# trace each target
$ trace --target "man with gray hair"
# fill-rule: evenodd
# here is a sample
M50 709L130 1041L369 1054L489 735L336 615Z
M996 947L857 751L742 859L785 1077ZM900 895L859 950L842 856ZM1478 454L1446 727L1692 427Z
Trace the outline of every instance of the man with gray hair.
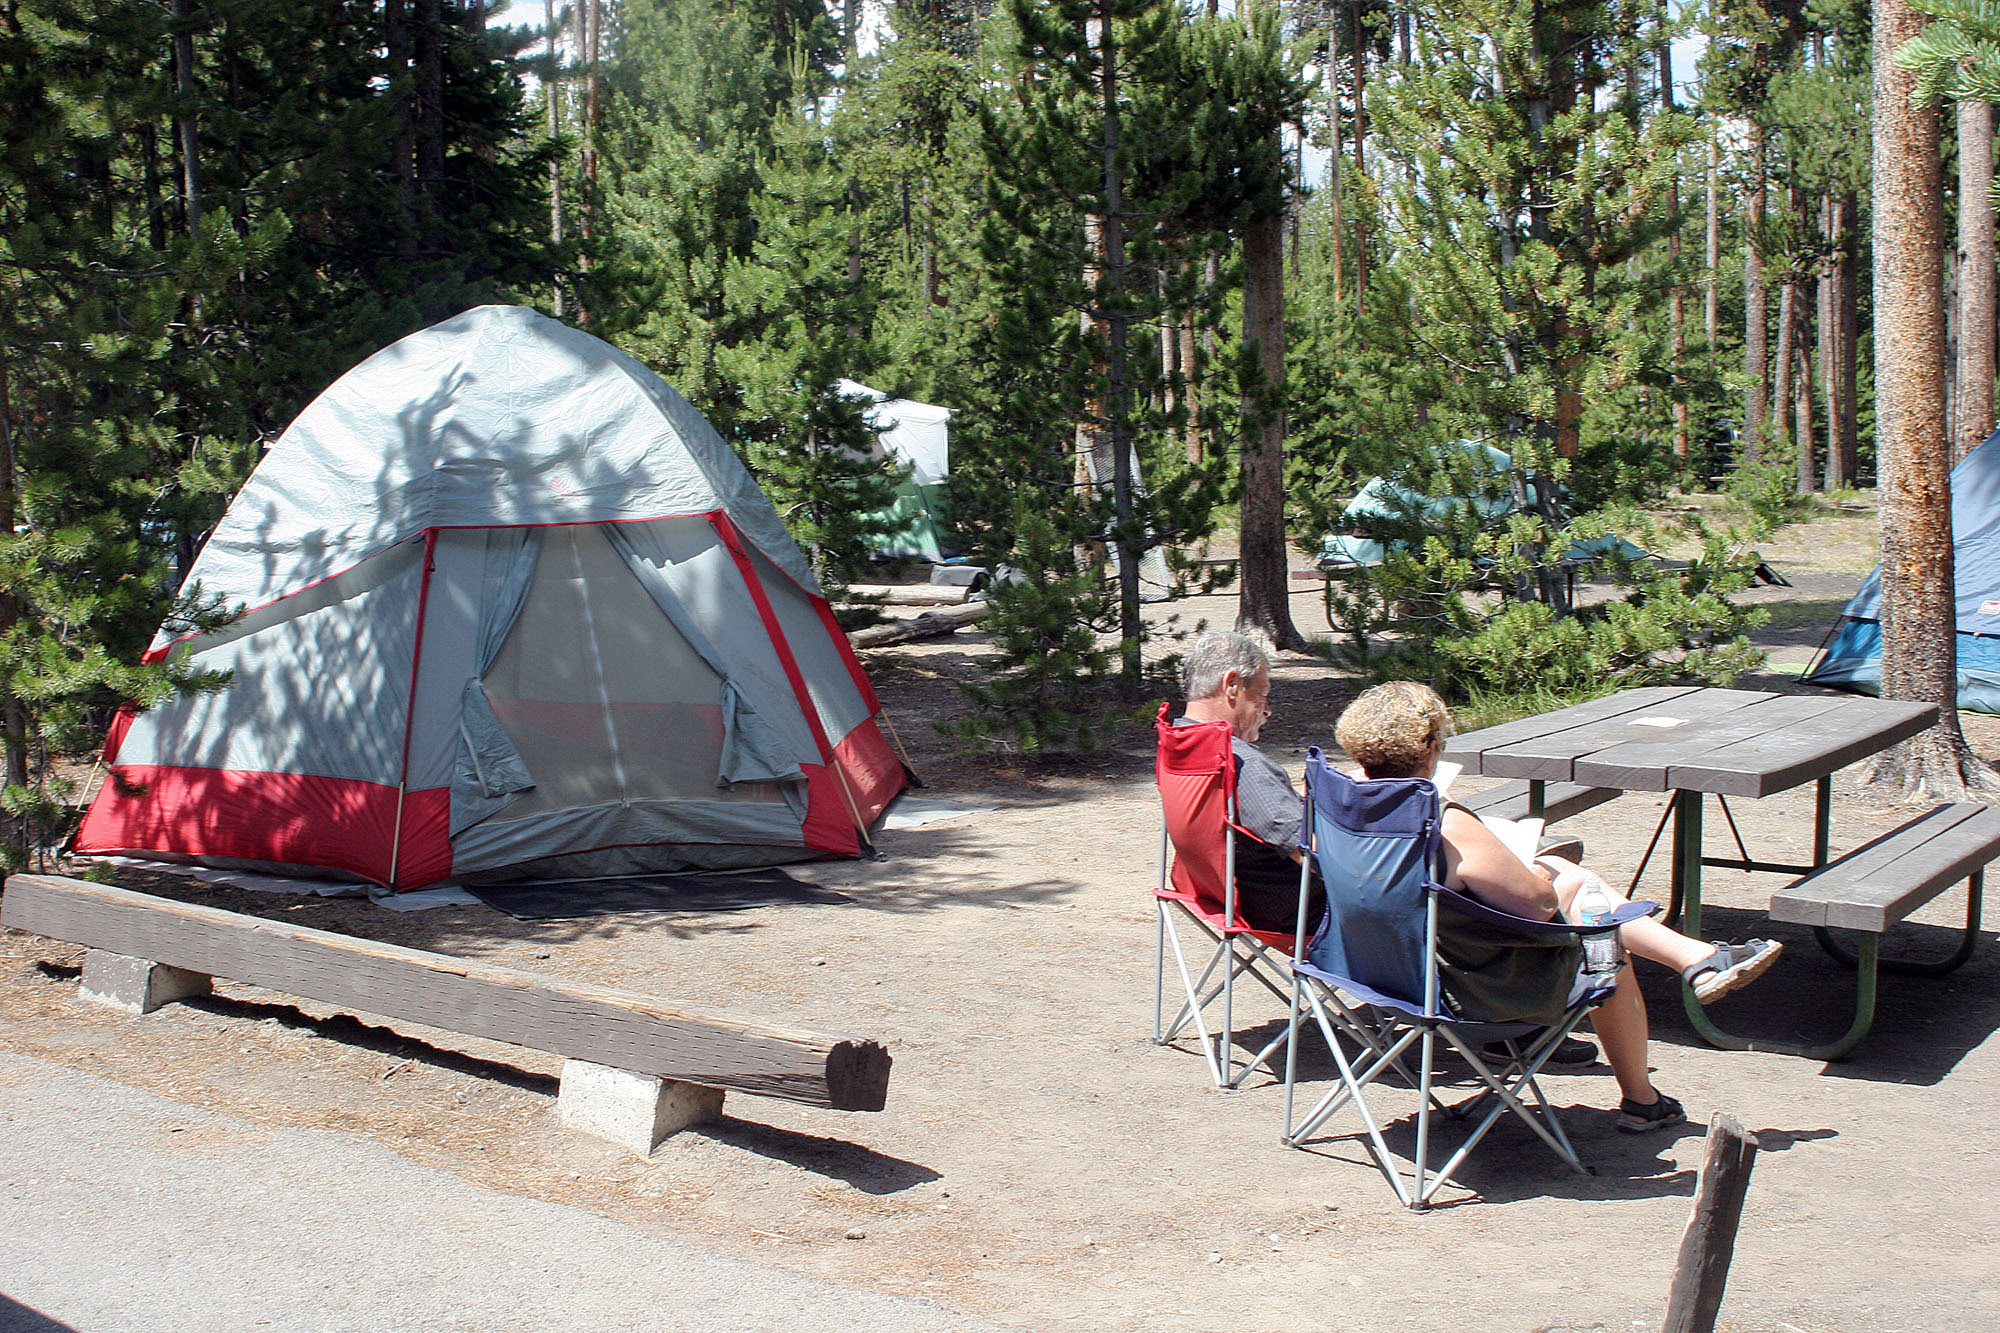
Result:
M1303 810L1302 800L1284 769L1254 746L1270 713L1271 676L1268 655L1257 642L1238 633L1207 633L1198 638L1183 661L1182 678L1187 704L1176 725L1228 721L1232 730L1232 751L1237 771L1237 823L1254 838L1238 838L1235 859L1238 914L1254 929L1290 934L1296 926L1301 855L1297 849ZM1315 868L1309 891L1307 925L1317 921L1324 899Z

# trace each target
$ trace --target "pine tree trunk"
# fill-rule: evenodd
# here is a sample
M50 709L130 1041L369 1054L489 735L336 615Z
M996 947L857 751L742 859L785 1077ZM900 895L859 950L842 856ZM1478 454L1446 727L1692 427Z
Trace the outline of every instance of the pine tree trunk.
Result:
M1817 488L1815 461L1815 440L1813 432L1813 357L1806 334L1803 295L1799 301L1801 330L1797 340L1797 363L1793 394L1794 444L1796 456L1796 490L1799 495L1811 495Z
M1873 0L1873 219L1875 352L1881 512L1882 697L1934 703L1940 706L1939 725L1877 758L1869 776L1876 782L1898 783L1909 796L1955 800L1973 789L2000 790L1992 769L1972 755L1960 731L1956 710L1956 644L1949 488L1950 440L1944 415L1943 250L1939 113L1912 104L1913 75L1895 64L1895 52L1925 25L1901 0Z
M1858 417L1859 275L1858 238L1859 200L1851 191L1842 197L1841 208L1843 242L1836 295L1839 305L1839 359L1838 376L1841 406L1839 444L1844 474L1849 485L1859 483Z
M1768 293L1765 279L1762 233L1765 213L1766 171L1763 128L1753 119L1749 123L1749 182L1746 190L1744 252L1745 314L1744 354L1745 394L1739 463L1754 464L1761 460L1769 412Z
M1821 199L1820 222L1823 250L1816 272L1816 320L1818 331L1818 376L1825 413L1826 429L1825 443L1826 455L1825 482L1828 490L1837 490L1846 484L1839 453L1839 421L1840 407L1838 381L1837 251L1841 241L1838 231L1838 209L1833 195L1829 192Z
M1773 382L1771 404L1770 452L1774 460L1784 457L1792 389L1794 352L1796 337L1798 285L1793 274L1788 271L1779 286L1776 345L1772 353Z
M594 201L589 188L597 177L597 137L600 121L599 59L604 0L581 0L580 12L584 81L583 123L581 136L580 167L586 186L580 217L580 232L588 240L593 236L594 218Z
M1181 369L1182 401L1185 425L1183 429L1185 455L1188 462L1195 465L1201 462L1205 452L1204 439L1200 418L1201 404L1196 329L1197 317L1191 308L1182 314L1176 326L1179 343L1179 362Z
M417 20L414 37L416 89L416 111L414 134L416 157L416 191L422 209L434 218L443 213L445 176L444 78L443 73L444 26L441 0L417 0Z
M1365 187L1367 179L1364 155L1366 132L1365 103L1365 50L1361 28L1361 0L1355 0L1352 10L1353 22L1353 67L1355 96L1354 137L1354 164L1358 187ZM1357 328L1361 327L1366 318L1366 293L1368 274L1367 212L1364 201L1357 199L1354 214L1356 244L1355 277Z
M1245 395L1240 526L1240 586L1236 628L1261 630L1280 649L1303 650L1306 645L1289 616L1289 558L1283 510L1284 362L1283 255L1283 211L1276 210L1247 224L1243 238L1243 337L1255 350L1263 380L1256 395Z
M1327 54L1324 66L1324 79L1329 121L1329 147L1328 176L1333 243L1331 247L1333 302L1336 308L1344 304L1344 275L1343 271L1345 234L1343 214L1344 160L1343 153L1342 108L1339 87L1337 25L1337 21L1329 23L1327 34Z
M1993 177L1993 106L1987 102L1963 101L1958 106L1959 171L1959 307L1954 460L1962 458L1984 440L1994 427L1995 335L1995 218L1989 195Z
M1140 685L1143 630L1140 608L1138 563L1141 552L1135 506L1128 370L1129 307L1125 299L1124 210L1122 169L1119 158L1123 150L1118 84L1118 56L1113 22L1114 0L1098 0L1099 82L1103 128L1101 144L1102 197L1101 240L1104 265L1104 315L1107 339L1107 404L1112 454L1120 617L1121 690L1135 697Z
M4 354L0 354L0 535L13 535L18 529L20 499L11 398L11 376ZM5 777L8 785L25 786L28 780L27 715L24 700L11 693L0 699L0 745L4 746ZM20 606L13 594L0 594L0 635L10 635L20 622Z
M1709 365L1714 367L1719 331L1719 304L1718 275L1720 260L1720 222L1718 204L1719 144L1711 132L1707 156L1704 268L1704 325Z
M1669 315L1671 402L1673 425L1672 448L1674 456L1684 462L1690 455L1690 413L1681 366L1685 353L1685 287L1680 269L1684 242L1678 221L1668 239L1671 279ZM1676 107L1668 4L1660 0L1655 19L1657 68L1659 79L1659 114L1671 115ZM1666 205L1669 216L1678 218L1681 206L1680 177L1684 156L1677 150L1674 171L1669 180Z
M398 259L406 263L415 258L414 232L409 223L415 212L415 92L412 84L406 93L397 99L392 172L397 198L406 224L398 234ZM411 77L413 66L406 0L384 0L384 39L390 80L401 81Z
M172 0L174 24L171 46L171 57L176 94L174 121L181 171L182 216L186 234L191 238L198 235L202 214L202 163L194 105L196 96L194 43L192 30L193 12L191 0Z
M545 97L547 132L552 143L560 137L559 24L554 0L544 0L548 64L543 92ZM561 161L557 159L549 162L550 234L553 246L560 252L564 238ZM558 272L552 285L552 312L558 320L565 316L565 294L561 276Z

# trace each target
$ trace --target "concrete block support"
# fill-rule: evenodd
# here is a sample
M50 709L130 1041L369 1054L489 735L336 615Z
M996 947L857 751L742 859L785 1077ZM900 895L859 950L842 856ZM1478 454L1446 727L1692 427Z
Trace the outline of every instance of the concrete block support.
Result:
M86 955L80 985L80 998L135 1016L146 1014L174 1000L211 993L211 976L140 958L93 948Z
M563 1126L601 1138L647 1157L662 1140L681 1129L720 1117L724 1095L722 1089L663 1079L570 1058L564 1062L560 1078L559 1113Z

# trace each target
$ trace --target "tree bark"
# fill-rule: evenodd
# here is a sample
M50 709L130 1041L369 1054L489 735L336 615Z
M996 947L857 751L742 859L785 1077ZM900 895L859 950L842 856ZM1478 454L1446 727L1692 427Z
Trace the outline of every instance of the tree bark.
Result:
M1355 0L1352 10L1353 70L1356 108L1354 119L1354 163L1358 187L1367 181L1364 155L1366 132L1365 109L1365 46L1362 39L1361 18L1361 0ZM1353 216L1356 241L1355 278L1357 327L1365 320L1368 270L1368 244L1366 208L1358 201Z
M1840 306L1839 317L1838 378L1841 404L1839 445L1843 468L1848 484L1859 484L1858 423L1859 268L1857 237L1859 203L1856 195L1849 191L1841 200L1841 234L1843 238L1836 295Z
M0 354L0 535L13 535L18 529L20 499L9 369L4 354ZM0 700L0 745L4 745L5 782L18 787L28 784L28 718L24 700L11 693ZM10 634L20 621L21 606L13 594L0 594L0 634Z
M1794 438L1796 458L1796 488L1799 495L1809 495L1817 489L1815 462L1815 440L1813 432L1813 357L1806 334L1803 294L1798 302L1800 330L1797 338L1796 367L1793 394Z
M560 137L559 24L554 0L544 0L548 60L543 89L545 99L547 132L551 142ZM562 167L559 158L549 164L550 214L550 233L552 244L560 251L564 238L564 225L562 195ZM552 312L558 320L565 316L565 294L560 273L552 283Z
M1993 106L1987 102L1964 101L1958 107L1959 169L1959 305L1954 462L1976 448L1993 429L1995 365L1995 219L1990 197L1993 174Z
M1763 128L1753 118L1749 123L1749 182L1745 202L1744 271L1745 297L1744 369L1746 383L1739 464L1753 464L1760 461L1769 413L1768 291L1765 279L1762 231L1765 217L1766 185L1765 141Z
M1826 453L1825 483L1829 490L1839 489L1845 482L1839 456L1838 320L1836 291L1837 279L1837 250L1841 243L1837 225L1838 209L1833 194L1822 196L1819 221L1823 245L1821 258L1816 271L1817 366L1826 423L1825 449Z
M193 8L190 0L173 0L172 10L174 25L170 48L176 95L174 121L181 168L181 191L185 232L191 238L198 235L202 214L202 165L195 111L195 61L193 37Z
M1950 441L1943 409L1945 362L1943 335L1940 127L1936 108L1912 104L1913 75L1897 66L1894 53L1925 26L1902 0L1873 0L1873 281L1881 519L1882 697L1939 704L1939 725L1876 758L1870 780L1898 784L1909 797L1960 799L1971 790L2000 790L2000 780L1967 746L1957 721L1955 607L1949 485Z
M444 211L445 146L443 57L444 29L441 0L417 0L417 20L414 37L416 86L415 147L416 162L415 179L417 197L425 211L436 217Z
M1787 270L1779 286L1776 345L1772 355L1772 382L1770 447L1773 458L1783 458L1787 433L1786 426L1790 408L1797 326L1798 284L1793 273Z
M1254 348L1262 376L1257 394L1245 396L1243 407L1242 497L1240 515L1240 586L1236 628L1261 630L1279 649L1302 650L1307 646L1289 617L1289 559L1283 510L1284 356L1282 244L1284 212L1276 210L1247 224L1243 239L1243 335Z
M1138 565L1140 554L1135 507L1128 371L1129 308L1124 298L1126 283L1123 230L1124 212L1122 168L1119 159L1123 149L1118 84L1118 56L1113 19L1113 0L1099 0L1099 88L1104 127L1101 142L1102 200L1101 239L1104 268L1104 311L1107 341L1107 405L1112 453L1120 616L1121 690L1135 696L1140 684L1142 635Z
M1707 147L1705 244L1704 255L1704 325L1709 365L1713 370L1719 333L1719 310L1718 273L1720 261L1720 222L1718 204L1719 144L1712 134Z
M1685 285L1682 280L1683 237L1679 218L1681 206L1680 173L1685 158L1677 149L1675 169L1668 182L1667 212L1676 221L1668 239L1671 280L1669 313L1671 400L1673 426L1672 449L1676 458L1685 461L1690 455L1690 413L1681 368L1686 346L1685 323ZM1676 108L1668 5L1662 0L1656 14L1657 41L1656 46L1659 81L1659 115L1671 115Z
M1324 67L1324 79L1329 121L1329 150L1328 176L1333 243L1331 249L1333 293L1333 304L1338 309L1344 302L1344 275L1343 271L1345 234L1343 214L1344 159L1343 154L1342 109L1338 73L1338 24L1330 20L1327 35L1327 55Z

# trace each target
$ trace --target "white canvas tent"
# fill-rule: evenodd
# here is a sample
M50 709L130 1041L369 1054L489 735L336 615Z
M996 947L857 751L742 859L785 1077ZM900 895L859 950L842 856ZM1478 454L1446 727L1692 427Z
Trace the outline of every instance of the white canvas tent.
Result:
M876 720L879 705L804 559L748 473L710 424L657 376L609 344L526 309L484 306L397 342L350 372L306 408L259 465L198 558L190 577L249 613L222 630L176 639L163 630L152 651L235 673L227 689L121 718L105 750L111 776L85 817L78 850L341 873L400 889L450 879L565 877L764 864L861 850L868 828L906 779Z

